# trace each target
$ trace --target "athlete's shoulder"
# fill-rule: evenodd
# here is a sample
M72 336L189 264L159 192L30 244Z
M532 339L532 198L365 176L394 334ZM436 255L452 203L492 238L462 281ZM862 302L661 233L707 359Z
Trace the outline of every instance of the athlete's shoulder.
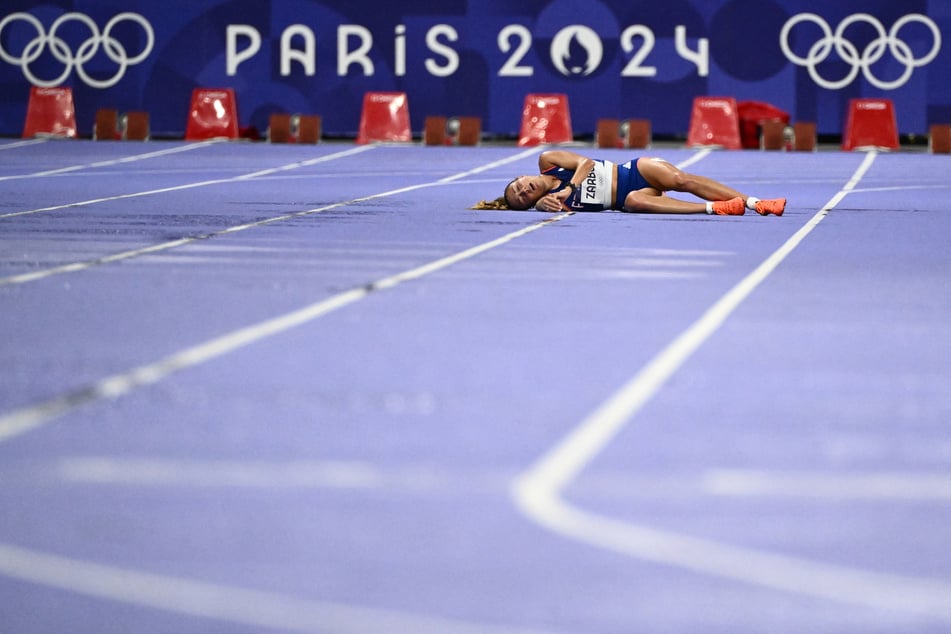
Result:
M578 168L579 165L589 159L581 155L571 151L558 149L559 150L546 150L539 155L539 167L541 172L552 166L558 166L572 171Z

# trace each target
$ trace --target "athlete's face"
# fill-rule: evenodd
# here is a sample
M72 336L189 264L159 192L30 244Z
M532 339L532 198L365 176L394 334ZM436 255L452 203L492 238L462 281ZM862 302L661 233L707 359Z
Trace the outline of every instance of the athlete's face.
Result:
M520 210L524 210L529 208L535 204L546 192L544 180L539 176L521 176L512 181L506 188L504 194L505 198L511 209Z

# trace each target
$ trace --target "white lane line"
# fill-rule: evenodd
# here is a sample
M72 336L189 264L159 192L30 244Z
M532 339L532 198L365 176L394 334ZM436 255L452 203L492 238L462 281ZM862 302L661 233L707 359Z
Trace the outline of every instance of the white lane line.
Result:
M206 141L168 148L160 150L108 160L98 161L93 163L76 165L26 174L1 176L0 181L45 177L78 171L85 169L103 167L145 160L157 157L180 153L203 148L215 143L217 141Z
M915 502L925 500L951 500L951 473L910 472L830 473L823 472L747 470L743 469L715 469L704 473L701 482L701 490L710 495L745 497L799 497L817 500L887 500L899 502Z
M542 634L543 630L491 624L480 624L464 621L336 602L309 600L275 593L146 572L46 553L7 544L0 544L0 574L22 581L69 591L86 596L274 631L315 632L339 634L378 634L382 632L401 632L417 634Z
M113 254L90 260L75 262L21 274L0 278L0 287L30 282L61 274L81 271L95 266L124 260L170 249L188 244L195 241L213 237L214 233L173 240L141 248Z
M648 363L642 370L512 483L511 492L517 508L529 518L552 531L578 541L643 559L751 584L880 609L903 610L951 622L951 584L942 581L883 574L780 555L677 534L584 511L561 498L564 490L661 388L670 377L716 331L730 315L802 241L857 185L877 157L874 152L868 154L845 186L797 232Z
M30 210L0 214L0 219L14 217L64 209L87 206L104 202L128 199L164 193L179 191L220 184L231 183L277 172L287 169L294 169L360 153L373 149L375 145L363 145L339 152L309 160L233 177L213 179L162 188L68 203Z
M7 465L0 475L3 482L61 482L94 486L255 489L330 489L357 491L384 490L407 494L428 494L442 492L463 495L473 492L495 495L505 490L514 473L497 469L480 471L438 468L423 463L384 467L370 462L349 460L301 460L279 461L207 459L183 459L149 457L74 456L30 467Z
M13 149L26 146L38 144L47 142L49 139L41 138L31 139L18 141L9 143L0 144L0 150Z
M266 169L234 177L235 181L257 178L300 168L314 165L361 153L377 147L374 145L362 145L331 154L280 166L273 168Z
M905 184L897 186L865 187L855 189L853 193L871 193L895 191L902 192L917 190L926 190L951 189L951 184L938 184L934 185L916 184Z
M745 548L615 519L582 510L554 495L546 501L536 498L529 502L520 502L520 507L541 525L567 538L642 560L757 586L879 610L895 610L951 622L951 583L940 580L879 573Z
M401 477L394 471L387 472L372 463L349 461L286 461L278 462L211 460L174 460L158 458L77 457L61 459L52 470L66 482L107 485L257 488L286 488L290 487L348 489L380 488Z
M362 299L374 292L391 288L405 282L420 278L512 241L534 231L570 216L573 212L563 212L492 240L422 265L338 294L286 314L236 330L180 351L155 362L107 377L85 387L70 391L37 404L24 407L0 416L0 442L6 440L42 425L84 404L104 399L113 399L126 394L137 388L155 383L176 372L206 362L243 347L311 321ZM519 159L531 153L537 152L537 148L530 148L520 153L471 170L441 179L435 183L409 186L367 198L373 198L411 191L424 187L451 182Z
M704 148L698 151L697 151L689 158L677 164L678 169L684 170L688 167L698 162L708 156L714 150L711 148Z

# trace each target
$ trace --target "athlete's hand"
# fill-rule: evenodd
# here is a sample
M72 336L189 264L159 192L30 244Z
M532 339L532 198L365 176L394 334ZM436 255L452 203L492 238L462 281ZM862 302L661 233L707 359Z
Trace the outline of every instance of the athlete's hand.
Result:
M557 192L543 196L536 204L536 209L543 211L554 212L568 210L566 203L567 198L571 195L571 191L568 187Z
M562 201L553 194L547 194L536 202L535 208L540 211L553 212L561 211L563 206Z

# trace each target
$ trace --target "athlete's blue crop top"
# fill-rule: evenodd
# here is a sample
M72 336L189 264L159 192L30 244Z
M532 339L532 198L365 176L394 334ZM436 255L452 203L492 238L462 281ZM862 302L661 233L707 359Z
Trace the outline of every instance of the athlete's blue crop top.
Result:
M612 200L611 194L614 166L612 162L595 158L595 166L580 187L567 198L566 205L571 209L577 211L601 211L607 209L623 209L624 201L629 192L651 187L641 175L636 166L637 158L617 166L617 183L616 194ZM573 171L554 166L541 173L557 177L561 181L560 185L552 189L549 193L560 191L574 175Z

